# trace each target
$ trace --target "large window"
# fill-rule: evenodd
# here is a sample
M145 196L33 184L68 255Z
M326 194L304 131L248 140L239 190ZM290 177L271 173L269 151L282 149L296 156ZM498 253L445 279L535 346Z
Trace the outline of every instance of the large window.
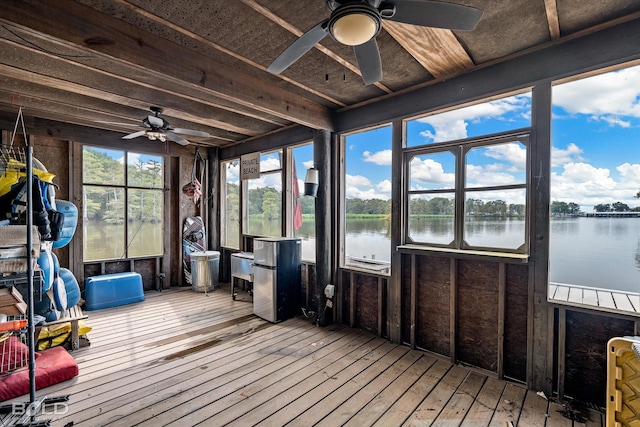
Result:
M315 247L315 198L311 196L304 196L304 179L306 175L306 170L314 166L313 155L313 144L307 144L298 146L289 149L292 168L291 172L292 182L291 210L292 214L291 227L293 237L300 238L302 242L302 260L314 262L316 260Z
M240 249L240 217L241 219L240 205L239 160L221 162L221 206L222 218L221 241L222 246L235 249Z
M344 247L343 266L374 271L381 273L389 273L391 252L390 232L391 192L391 125L344 136L344 225Z
M260 178L247 180L248 197L246 199L246 215L247 221L243 224L244 234L256 236L273 237L282 237L282 154L279 150L271 153L261 153L260 158Z
M90 261L163 255L163 215L164 211L163 194L163 157L137 153L86 146L83 149L83 257L85 262Z
M531 93L524 93L415 119L406 122L406 136L407 146L405 150L407 218L405 234L407 243L458 249L494 250L523 253L528 252L527 227L527 177L531 107Z
M629 310L629 299L621 294L633 293L633 303L638 304L637 294L640 290L640 68L635 66L554 85L552 91L551 217L550 260L549 278L552 285L551 298L615 309Z

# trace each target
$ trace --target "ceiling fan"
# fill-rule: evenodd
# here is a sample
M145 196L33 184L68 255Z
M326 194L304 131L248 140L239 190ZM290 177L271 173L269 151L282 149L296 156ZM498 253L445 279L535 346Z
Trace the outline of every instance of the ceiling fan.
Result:
M123 136L123 139L131 139L142 136L146 136L150 140L157 140L164 142L168 139L182 145L188 145L189 141L176 134L206 138L210 137L209 133L194 130L181 128L172 128L167 120L159 116L164 110L159 107L152 106L148 109L154 114L146 116L142 121L142 125L135 125L128 123L122 123L103 121L98 121L101 123L106 123L130 127L141 127L145 129Z
M382 79L382 69L379 51L375 37L380 32L382 19L421 26L471 31L475 28L484 11L467 6L426 0L325 0L331 14L329 18L324 20L309 30L280 54L267 70L278 75L295 62L329 34L340 43L354 47L355 56L365 84L372 84Z

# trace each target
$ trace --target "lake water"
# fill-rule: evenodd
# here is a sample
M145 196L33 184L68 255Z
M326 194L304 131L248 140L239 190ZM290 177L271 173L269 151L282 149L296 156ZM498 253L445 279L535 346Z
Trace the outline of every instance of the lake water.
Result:
M590 218L553 218L551 222L550 257L550 281L592 287L636 292L640 292L640 218ZM368 220L359 219L347 221L346 255L358 258L372 258L389 261L391 252L389 244L389 222L382 220ZM503 241L515 248L522 240L523 220L508 220L484 219L468 224L469 240L485 243L488 247ZM424 225L410 231L412 236L449 234L447 230L434 230L434 221L430 230L425 230Z

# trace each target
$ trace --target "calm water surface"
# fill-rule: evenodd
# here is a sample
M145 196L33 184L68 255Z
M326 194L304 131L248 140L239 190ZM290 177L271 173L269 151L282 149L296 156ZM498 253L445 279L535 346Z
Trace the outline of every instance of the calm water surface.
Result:
M550 259L550 281L585 286L634 292L640 292L640 218L580 218L551 219ZM347 223L346 255L358 258L372 258L389 261L391 250L389 244L389 222L381 220L364 220L358 219ZM500 246L500 242L512 248L518 247L524 239L524 222L520 220L505 220L487 219L467 222L467 240L475 244L487 246ZM434 221L429 225L416 223L416 227L409 232L416 238L429 236L440 239L454 235L447 227L452 227L452 221Z

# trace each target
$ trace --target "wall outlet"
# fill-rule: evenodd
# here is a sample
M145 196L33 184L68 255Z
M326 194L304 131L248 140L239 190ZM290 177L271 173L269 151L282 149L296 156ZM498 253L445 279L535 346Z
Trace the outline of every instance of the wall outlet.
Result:
M334 296L335 290L335 286L331 284L327 284L324 291L326 297L329 298L333 298Z

